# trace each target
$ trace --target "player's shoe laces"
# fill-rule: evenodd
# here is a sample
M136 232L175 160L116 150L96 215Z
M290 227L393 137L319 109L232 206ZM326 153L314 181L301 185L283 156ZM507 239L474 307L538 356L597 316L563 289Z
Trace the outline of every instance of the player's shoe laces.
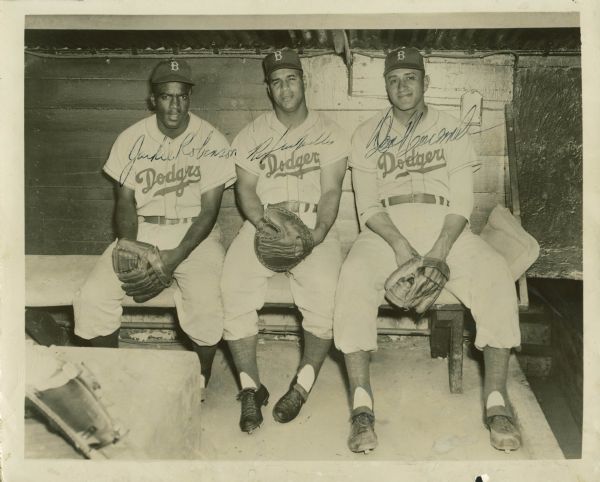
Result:
M363 453L367 453L376 448L377 444L377 437L374 430L374 425L375 417L373 411L367 408L360 408L356 411L353 411L351 422L352 423L350 435L348 441L348 446L352 452Z
M273 416L275 420L281 423L286 423L292 421L299 413L303 405L307 399L308 395L304 389L296 384L292 384L290 388L278 401L275 405L273 411Z
M490 442L493 447L499 450L508 451L520 449L521 443L521 435L518 428L510 416L503 415L495 415L487 418L487 424L490 431Z
M241 401L241 415L239 424L242 431L250 433L261 425L263 418L261 411L261 407L268 404L269 393L265 386L261 384L260 388L257 390L253 388L247 388L240 391L237 397L237 399Z

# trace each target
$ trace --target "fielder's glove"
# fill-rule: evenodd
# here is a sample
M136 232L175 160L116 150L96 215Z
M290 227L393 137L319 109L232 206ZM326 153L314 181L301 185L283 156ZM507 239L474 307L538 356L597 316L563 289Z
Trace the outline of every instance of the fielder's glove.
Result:
M266 267L275 272L284 272L288 271L297 265L310 254L314 246L314 240L310 230L296 214L284 208L269 206L266 211L263 220L258 224L254 241L256 255L261 263Z
M414 308L417 313L424 313L435 302L448 279L450 273L448 265L442 260L438 259L418 256L411 259L395 270L388 278L385 283L385 296L388 301L401 308L408 309Z
M156 296L172 283L172 274L167 271L161 257L157 247L147 243L126 239L119 239L112 253L113 269L122 283L123 290L137 302L142 303Z
M126 433L117 421L113 419L101 399L100 385L95 377L83 363L77 364L61 361L49 349L28 344L26 348L27 352L27 373L25 389L25 405L28 412L32 411L40 414L52 430L60 433L88 458L108 458L101 448L117 442Z

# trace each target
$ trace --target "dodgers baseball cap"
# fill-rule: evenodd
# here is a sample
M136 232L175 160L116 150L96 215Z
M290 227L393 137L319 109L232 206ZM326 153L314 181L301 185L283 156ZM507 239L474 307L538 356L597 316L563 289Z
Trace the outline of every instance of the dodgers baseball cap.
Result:
M384 76L388 73L393 70L402 68L406 69L425 70L424 65L423 57L417 48L410 47L401 47L388 53L385 59Z
M171 59L165 60L157 64L152 73L151 80L151 84L156 84L168 82L180 82L192 85L195 85L192 79L191 70L190 66L184 60L176 59Z
M285 48L280 50L277 50L267 55L263 60L263 67L266 79L268 79L271 73L280 69L293 69L303 71L302 65L298 54L292 49Z

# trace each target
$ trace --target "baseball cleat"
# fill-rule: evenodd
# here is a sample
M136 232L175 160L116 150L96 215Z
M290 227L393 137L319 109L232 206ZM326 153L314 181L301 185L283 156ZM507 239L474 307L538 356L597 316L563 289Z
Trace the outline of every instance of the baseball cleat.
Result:
M267 405L269 396L269 393L265 386L262 384L258 390L251 388L246 388L240 391L237 397L237 399L241 401L241 415L239 424L242 431L249 433L260 427L263 420L261 409L261 407Z
M504 451L507 453L519 449L521 445L521 435L518 428L511 418L511 417L503 415L496 415L488 418L487 423L490 433L490 442L493 447L498 450Z
M286 423L291 421L296 418L307 398L306 391L303 395L299 390L292 386L278 401L275 405L273 411L273 416L276 421L282 423Z
M377 447L377 437L374 430L374 425L375 417L373 412L369 409L361 408L360 411L352 415L352 422L350 435L348 441L348 446L352 452L366 454L373 450Z

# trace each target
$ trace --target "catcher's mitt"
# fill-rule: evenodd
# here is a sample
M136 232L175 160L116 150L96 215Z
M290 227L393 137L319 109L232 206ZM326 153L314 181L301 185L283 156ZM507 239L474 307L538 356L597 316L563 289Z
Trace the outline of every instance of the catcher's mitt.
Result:
M122 287L126 294L133 297L136 302L141 303L153 298L172 283L172 276L166 270L157 247L147 243L122 238L118 241L112 253L113 268L119 279L123 282Z
M388 278L385 283L385 297L392 303L401 308L409 309L414 308L417 313L423 313L435 302L448 279L450 272L447 264L439 259L423 257L418 256L411 259L395 270Z
M275 272L286 272L294 267L310 254L314 246L314 241L310 230L296 214L284 208L269 206L266 211L263 222L259 224L254 238L255 252L260 262L266 267Z

